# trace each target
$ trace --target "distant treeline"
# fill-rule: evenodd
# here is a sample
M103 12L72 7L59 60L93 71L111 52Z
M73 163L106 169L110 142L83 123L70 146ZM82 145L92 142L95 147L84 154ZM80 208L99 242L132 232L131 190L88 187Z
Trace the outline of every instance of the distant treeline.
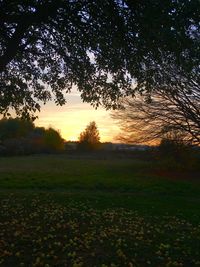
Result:
M18 118L12 119L14 118L4 118L0 120L0 155L24 155L38 153L45 153L58 152L64 150L64 141L58 131L52 128L45 129L44 127L36 127L32 121L23 120Z

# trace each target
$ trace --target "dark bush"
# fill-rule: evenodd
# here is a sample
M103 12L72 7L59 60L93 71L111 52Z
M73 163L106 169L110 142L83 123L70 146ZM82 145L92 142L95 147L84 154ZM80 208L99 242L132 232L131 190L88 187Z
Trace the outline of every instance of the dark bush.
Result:
M168 169L180 169L185 170L183 169L193 170L197 168L198 164L198 159L197 154L194 147L190 144L185 142L184 140L178 139L167 138L163 138L160 143L159 148L159 158L161 161L163 166L167 168Z

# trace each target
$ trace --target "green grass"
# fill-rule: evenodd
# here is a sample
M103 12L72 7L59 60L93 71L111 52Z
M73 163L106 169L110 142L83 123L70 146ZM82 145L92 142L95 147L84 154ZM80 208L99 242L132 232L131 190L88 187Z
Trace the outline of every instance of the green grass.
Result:
M120 189L121 185L124 189L131 184L133 185L133 178L135 181L135 186L140 174L140 169L145 167L144 163L122 160L106 161L108 160L72 160L68 159L64 156L45 156L41 157L33 157L2 159L0 162L0 173L4 174L0 181L0 185L4 188L24 188L29 189L33 188L64 189L83 188L85 189L97 187L114 188Z
M158 162L149 162L140 160L124 159L71 159L65 155L36 156L0 158L0 199L1 203L0 220L0 266L6 267L15 266L105 266L200 266L200 254L198 248L200 244L200 179L191 180L188 173L188 179L181 180L169 177L159 177L156 173Z

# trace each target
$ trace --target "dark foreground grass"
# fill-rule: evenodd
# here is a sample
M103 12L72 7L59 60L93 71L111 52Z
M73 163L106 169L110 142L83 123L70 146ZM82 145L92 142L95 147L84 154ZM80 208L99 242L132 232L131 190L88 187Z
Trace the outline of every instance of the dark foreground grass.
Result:
M198 181L191 181L162 178L155 175L155 171L158 167L156 163L142 161L118 159L112 160L70 159L65 156L36 156L34 157L0 158L0 199L1 203L0 218L0 266L10 267L15 266L83 266L87 267L94 266L130 266L200 266L200 226L199 222L200 216L200 185Z

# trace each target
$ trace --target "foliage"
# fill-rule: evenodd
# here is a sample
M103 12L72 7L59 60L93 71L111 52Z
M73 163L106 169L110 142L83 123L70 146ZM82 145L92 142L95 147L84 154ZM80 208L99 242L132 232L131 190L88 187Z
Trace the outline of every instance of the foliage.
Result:
M99 148L100 143L100 139L99 132L97 128L95 121L91 122L90 123L86 128L80 135L79 138L79 142L78 146L80 149L91 150L95 150Z
M51 128L49 128L45 130L43 139L44 145L47 150L54 151L60 151L64 149L64 142L59 132L54 129L50 127Z
M169 0L163 1L158 0L144 1L121 0L89 1L68 1L64 0L52 1L27 1L0 1L0 113L8 114L10 107L16 109L17 115L21 115L26 118L32 115L31 113L40 109L39 103L48 101L53 98L56 103L61 105L65 103L65 93L70 91L73 85L77 86L83 100L97 106L101 103L108 108L117 106L117 100L124 95L134 95L136 91L150 91L155 87L163 86L166 70L162 63L166 66L176 65L189 74L199 72L199 18L200 8L198 0L188 1ZM181 80L177 79L176 83L181 84Z
M173 161L174 163L174 165L178 165L182 164L182 167L184 167L190 159L190 146L183 141L180 137L180 136L176 134L171 135L170 137L169 133L166 137L162 138L160 143L159 148L160 154L162 158Z
M176 131L172 131L167 133L161 140L159 147L159 160L161 161L161 165L166 168L172 170L176 169L183 170L189 170L194 171L199 169L199 165L198 152L194 150L199 148L194 146L184 140L181 132Z
M3 144L4 150L2 154L5 155L25 155L30 154L35 152L35 150L33 146L32 145L31 140L27 138L22 137L20 138L9 138L4 140Z
M0 137L1 145L0 154L7 155L19 155L35 153L60 151L64 149L64 142L59 132L52 128L46 129L42 127L35 127L32 121L28 120L29 121L17 118L13 119L12 117L8 119L4 118L0 122Z
M4 118L0 120L0 140L2 141L6 139L13 138L17 138L26 137L29 133L29 132L33 131L34 127L35 127L32 121L20 119L18 118L13 119L11 118L8 119Z

